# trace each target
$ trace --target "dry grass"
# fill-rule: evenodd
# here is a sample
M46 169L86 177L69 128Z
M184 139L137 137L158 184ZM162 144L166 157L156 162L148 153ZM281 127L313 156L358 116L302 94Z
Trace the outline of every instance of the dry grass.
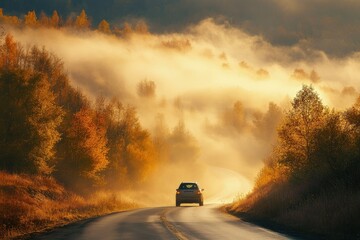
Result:
M99 192L85 199L82 197L67 191L53 179L44 177L36 176L8 174L4 172L0 172L0 239L8 239L32 232L44 230L56 226L65 224L74 221L115 211L133 208L135 208L137 204L121 200L120 195L113 193L103 192Z
M267 220L307 233L312 233L326 236L331 239L346 239L355 237L360 239L360 191L350 191L344 186L339 186L328 188L313 194L305 193L308 186L296 186L288 184L280 185L269 185L255 190L245 198L239 199L227 207L228 211L236 215L242 213L246 213L249 218Z

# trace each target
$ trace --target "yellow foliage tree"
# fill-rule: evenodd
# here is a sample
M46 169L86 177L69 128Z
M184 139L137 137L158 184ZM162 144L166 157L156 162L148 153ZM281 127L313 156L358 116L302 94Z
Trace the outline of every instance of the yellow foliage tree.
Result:
M17 67L19 60L20 54L20 50L12 35L11 34L7 34L5 38L5 42L4 43L1 47L2 52L0 62L0 66L7 69L11 69Z
M24 21L26 26L35 27L36 27L38 23L37 21L37 17L35 11L29 11L25 16Z
M76 17L75 26L79 29L88 29L90 26L90 22L88 18L84 9L83 9L80 14L80 15Z
M139 34L149 34L148 26L146 22L144 20L140 20L136 23L135 28L135 32Z
M48 16L43 12L41 12L39 22L42 27L49 27L50 25L50 20Z
M131 23L125 22L123 26L122 35L124 37L129 37L133 32L132 26L129 24Z
M284 122L280 128L278 133L279 137L279 142L283 151L281 160L284 165L295 171L306 165L313 160L314 144L314 135L324 124L328 111L326 107L324 107L318 95L311 86L304 85L301 91L298 92L292 103L292 108L287 112Z
M106 20L102 20L99 24L98 26L98 30L103 33L107 34L111 34L110 25Z
M52 91L50 82L47 75L34 70L33 63L38 59L31 53L24 54L21 50L21 46L15 42L11 35L7 35L4 43L1 47L0 56L1 61L0 65L0 97L1 106L0 123L0 131L4 136L0 141L1 152L0 157L1 166L6 170L48 175L52 172L54 163L52 162L55 157L55 145L59 141L60 135L57 129L62 121L63 113L62 109L56 103L55 95Z
M17 26L20 25L20 19L16 16L8 16L4 15L3 10L4 9L0 8L0 22L13 25Z
M50 25L55 28L58 28L60 23L60 18L57 11L55 11L57 10L53 11L53 14L50 20Z
M75 114L70 124L70 127L67 132L67 137L69 142L69 146L71 150L69 162L69 171L76 175L78 174L94 183L99 183L101 180L100 172L105 169L108 163L107 154L108 150L107 146L106 129L102 126L96 124L94 111L88 108L84 108Z

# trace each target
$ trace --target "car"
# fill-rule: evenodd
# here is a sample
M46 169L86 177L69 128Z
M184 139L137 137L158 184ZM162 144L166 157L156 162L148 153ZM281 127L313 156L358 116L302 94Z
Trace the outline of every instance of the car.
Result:
M198 206L203 206L204 201L203 197L203 193L204 189L201 189L197 183L195 182L181 182L181 183L176 191L176 205L177 207L181 205L183 203L197 203L200 205Z

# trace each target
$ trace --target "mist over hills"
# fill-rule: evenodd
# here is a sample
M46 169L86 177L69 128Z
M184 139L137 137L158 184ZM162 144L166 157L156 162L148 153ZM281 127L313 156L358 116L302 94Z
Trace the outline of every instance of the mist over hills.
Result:
M125 21L132 21L138 19L143 19L147 21L152 32L160 33L184 31L189 25L193 25L206 18L211 17L223 22L227 22L233 26L239 27L251 34L263 36L268 41L275 45L284 46L299 44L305 48L313 48L321 50L332 56L339 57L350 55L359 50L360 29L356 27L360 24L358 13L360 9L360 3L356 1L340 1L330 0L325 2L320 0L310 1L293 0L289 1L279 0L228 0L224 1L208 0L191 1L187 0L176 1L172 0L106 0L102 1L90 0L75 1L71 0L64 1L58 0L51 1L45 0L1 0L0 7L7 14L22 16L31 10L35 10L37 14L44 12L49 15L56 9L65 20L68 16L78 14L83 8L92 19L92 25L96 26L103 18L115 25L120 25Z

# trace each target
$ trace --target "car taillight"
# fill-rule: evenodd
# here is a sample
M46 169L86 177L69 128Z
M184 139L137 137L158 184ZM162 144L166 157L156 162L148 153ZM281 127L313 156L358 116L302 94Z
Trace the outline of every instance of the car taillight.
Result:
M178 191L176 191L176 194L180 194L180 192Z
M201 192L202 191L198 190L197 194L201 194Z

